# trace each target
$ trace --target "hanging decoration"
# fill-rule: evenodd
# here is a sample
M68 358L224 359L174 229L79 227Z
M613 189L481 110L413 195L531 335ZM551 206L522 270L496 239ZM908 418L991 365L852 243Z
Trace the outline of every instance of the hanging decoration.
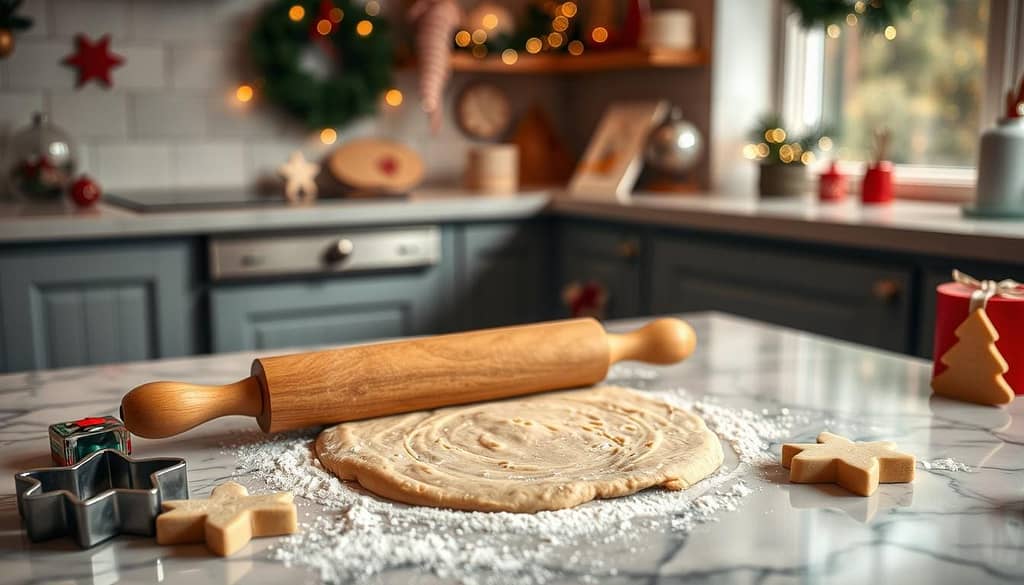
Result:
M32 19L16 14L23 0L0 0L0 59L5 58L14 52L15 44L14 32L26 30L32 26Z
M421 98L423 110L429 115L432 130L436 133L440 129L443 117L442 98L444 88L450 75L450 41L461 17L460 9L454 0L416 0L410 11L410 18L415 23Z
M884 33L890 40L895 37L895 24L906 15L913 0L789 0L800 16L802 25L806 28L839 26L844 23L853 26L858 26L862 31L872 33ZM841 30L840 28L830 29L829 36L838 36L838 32L833 35L831 31Z
M362 116L374 113L382 95L391 87L394 49L391 31L385 19L379 17L380 5L374 0L361 5L348 0L274 0L257 20L249 39L249 52L258 77L246 86L253 88L253 94L246 94L250 100L261 96L312 128L329 128L343 126ZM308 64L309 51L318 51L327 65L323 70L313 70Z
M80 88L91 80L95 80L108 88L112 86L111 69L124 64L124 59L110 51L111 35L105 35L95 42L82 33L75 37L76 47L76 52L64 58L63 63L78 68L78 78L76 87Z

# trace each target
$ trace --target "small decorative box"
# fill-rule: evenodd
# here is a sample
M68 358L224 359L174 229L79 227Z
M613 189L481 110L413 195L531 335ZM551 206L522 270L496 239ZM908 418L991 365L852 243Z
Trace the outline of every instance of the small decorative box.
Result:
M52 459L57 466L71 466L95 451L106 449L114 449L125 454L131 454L131 445L130 434L118 418L108 417L89 417L77 420L50 425L49 432Z

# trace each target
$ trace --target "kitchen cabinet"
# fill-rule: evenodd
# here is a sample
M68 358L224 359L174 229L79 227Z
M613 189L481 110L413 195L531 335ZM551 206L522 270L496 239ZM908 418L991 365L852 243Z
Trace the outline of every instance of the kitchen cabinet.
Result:
M261 350L320 345L334 345L375 339L432 333L438 328L438 316L433 312L442 295L435 279L419 270L408 274L379 276L355 275L319 280L222 286L211 291L212 351L217 352L248 350Z
M120 243L7 248L0 250L0 318L3 322L3 368L7 371L63 367L139 360L192 354L196 351L195 326L197 295L194 274L194 247L189 240L162 241L152 240L140 243Z
M395 269L300 275L253 281L215 282L210 293L212 351L264 350L319 345L334 345L375 339L435 333L447 330L451 321L449 296L452 277L453 238L450 230L445 230L436 262L427 265Z
M913 272L909 267L859 259L851 255L839 256L822 251L808 251L792 246L698 236L662 235L655 239L652 253L651 310L654 314L688 311L718 310L838 338L907 353L913 344L910 307L913 296Z
M548 315L546 300L551 296L548 258L550 254L549 224L536 222L503 222L495 223L466 224L458 227L458 259L453 303L460 318L461 328L468 329L491 327L530 322L543 319Z
M604 313L607 318L624 318L637 316L646 313L641 278L645 248L645 241L639 228L612 224L576 222L566 222L560 230L558 284L559 292L572 283L585 284L589 282L597 283L607 291L607 302ZM562 304L559 314L568 315L568 310Z

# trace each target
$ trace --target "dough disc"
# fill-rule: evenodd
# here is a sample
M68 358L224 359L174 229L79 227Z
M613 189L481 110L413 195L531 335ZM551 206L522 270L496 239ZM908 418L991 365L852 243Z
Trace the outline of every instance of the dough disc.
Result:
M722 444L697 415L621 387L601 387L535 395L523 398L466 405L339 424L320 433L315 450L323 465L344 480L355 480L376 495L411 504L481 511L531 512L569 508L597 498L624 496L652 486L683 490L714 472L723 462Z

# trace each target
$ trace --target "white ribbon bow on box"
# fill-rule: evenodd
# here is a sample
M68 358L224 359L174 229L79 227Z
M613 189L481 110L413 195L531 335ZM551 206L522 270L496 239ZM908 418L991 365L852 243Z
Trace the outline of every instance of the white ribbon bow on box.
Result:
M1005 279L1000 281L988 280L979 280L958 270L954 269L952 275L954 281L972 289L968 314L972 313L979 308L985 308L989 299L997 295L1012 298L1024 299L1024 289L1020 283L1011 279Z

